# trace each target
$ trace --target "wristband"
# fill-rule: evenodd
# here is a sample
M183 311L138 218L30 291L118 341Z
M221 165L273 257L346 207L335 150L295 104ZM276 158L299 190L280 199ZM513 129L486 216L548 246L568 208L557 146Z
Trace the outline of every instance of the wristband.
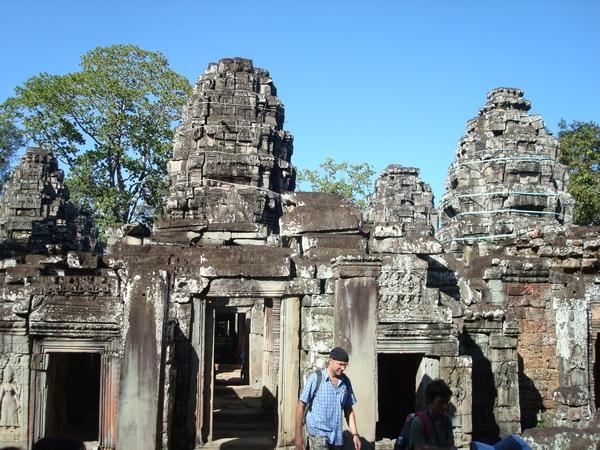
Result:
M357 433L352 434L353 438L355 436L359 436L359 434Z

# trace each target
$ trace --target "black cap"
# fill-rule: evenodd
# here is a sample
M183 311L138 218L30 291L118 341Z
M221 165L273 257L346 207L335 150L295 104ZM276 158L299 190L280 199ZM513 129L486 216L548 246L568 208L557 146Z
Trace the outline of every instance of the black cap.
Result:
M334 360L344 362L348 362L349 358L348 354L344 349L340 347L335 347L337 348L332 349L330 353L329 357Z

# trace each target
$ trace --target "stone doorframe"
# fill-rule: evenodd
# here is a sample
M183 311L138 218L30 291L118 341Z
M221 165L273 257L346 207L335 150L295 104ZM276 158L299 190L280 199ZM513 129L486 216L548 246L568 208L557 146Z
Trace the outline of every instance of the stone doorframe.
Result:
M99 447L103 449L114 449L116 444L117 411L118 399L118 384L120 369L120 360L116 356L118 343L111 341L103 341L75 340L51 338L34 339L33 345L30 372L30 401L29 438L30 446L45 435L47 403L48 396L47 375L50 353L100 353L100 388L99 411Z

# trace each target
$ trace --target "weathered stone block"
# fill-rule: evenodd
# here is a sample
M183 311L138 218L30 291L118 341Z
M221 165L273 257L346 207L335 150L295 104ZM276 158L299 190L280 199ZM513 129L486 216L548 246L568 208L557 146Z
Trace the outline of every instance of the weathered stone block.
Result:
M321 289L321 285L320 280L314 279L301 278L297 278L290 281L286 291L286 295L315 295L320 293Z
M584 406L588 404L589 398L588 394L580 388L576 386L570 387L565 386L561 386L552 392L552 397L558 404L567 406L572 407Z
M68 252L67 257L67 263L70 269L94 269L98 268L99 260L98 256L91 253L73 252Z
M392 238L378 239L371 239L369 242L369 248L372 253L384 253L407 254L425 254L430 255L437 254L441 254L443 251L442 245L434 237L428 237L422 236L420 237Z

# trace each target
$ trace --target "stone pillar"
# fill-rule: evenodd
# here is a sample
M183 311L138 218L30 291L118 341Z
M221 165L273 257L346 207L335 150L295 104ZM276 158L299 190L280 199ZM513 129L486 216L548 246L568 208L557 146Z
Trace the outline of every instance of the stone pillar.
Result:
M190 402L188 409L190 416L195 418L195 448L201 447L211 439L212 429L212 412L214 369L214 323L215 319L214 304L208 300L195 297L193 301L193 318L191 343L196 356L190 366L190 377L196 381L195 390L189 394L195 395L195 402Z
M249 365L249 373L248 378L250 386L256 389L262 389L264 384L263 375L263 355L264 343L265 321L265 303L264 299L257 299L251 311L250 331L248 337L249 341L248 346L247 364Z
M28 373L30 362L28 336L3 333L0 337L0 349L2 356L2 363L0 367L0 394L2 395L4 416L7 412L11 413L11 417L4 417L0 415L0 446L9 445L26 446L28 432L30 411L29 395L30 383Z
M118 435L118 448L155 448L161 443L163 430L159 428L159 422L157 418L161 417L163 368L164 347L168 301L168 273L163 270L154 270L150 267L128 269L124 295L125 311L124 323L129 327L125 330L119 402Z
M350 267L338 266L337 271L340 277L336 280L335 299L335 309L338 313L335 318L334 344L345 348L349 354L350 359L349 366L346 372L352 383L358 402L354 408L359 432L364 439L369 442L374 442L378 410L377 403L377 342L376 335L378 290L376 277L361 276L349 278L340 278L359 270L364 276L366 271L364 267L354 266Z
M296 297L282 298L281 309L280 356L278 383L278 415L279 419L277 448L280 448L293 445L295 437L295 412L299 394L300 380L299 367L300 329L300 299Z
M590 404L590 396L589 392L590 380L588 369L588 363L591 359L589 353L589 330L588 325L590 306L587 299L566 299L554 298L553 303L553 308L556 312L556 332L557 342L556 349L558 365L558 376L560 385L553 393L553 398L556 402L555 411L554 426L560 426L567 422L586 422L592 420L594 414Z
M464 448L468 446L472 440L472 360L470 356L463 355L458 357L440 357L440 378L445 380L453 392L450 405L448 411L452 417L452 422L455 439L455 444L460 448Z

